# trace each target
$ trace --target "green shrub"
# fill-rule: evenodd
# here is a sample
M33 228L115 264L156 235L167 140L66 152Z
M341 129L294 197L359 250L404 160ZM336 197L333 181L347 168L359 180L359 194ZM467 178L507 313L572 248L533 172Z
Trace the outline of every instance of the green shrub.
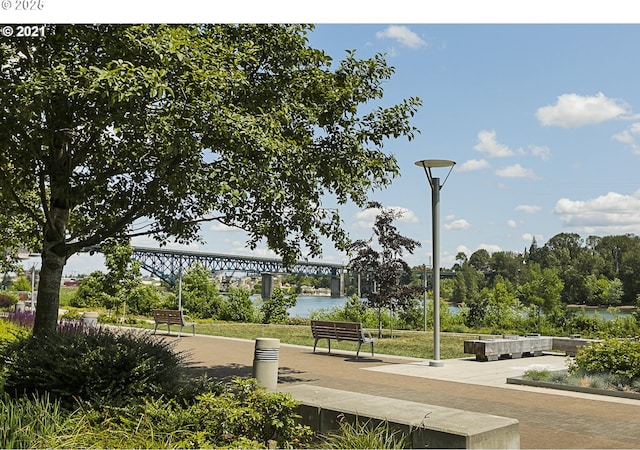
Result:
M18 297L15 295L10 293L2 292L4 293L0 293L0 309L11 309L18 301Z
M548 381L551 375L550 371L546 369L531 369L524 372L523 377L525 379L533 381Z
M132 290L125 295L125 299L127 307L130 313L138 315L151 315L153 309L160 308L162 303L162 300L157 290L152 286L140 284L132 289Z
M64 422L65 417L58 402L52 401L47 396L37 397L25 397L15 400L4 394L0 399L0 442L0 448L6 449L13 448L39 448L39 437L56 434Z
M79 400L117 404L126 403L142 396L153 397L172 394L185 375L184 354L173 352L168 341L159 339L147 333L115 331L102 327L85 327L75 324L66 324L63 328L53 334L41 337L32 336L9 343L0 358L5 370L5 391L15 397L40 393L49 393L53 399L59 399L66 408Z
M407 443L405 436L398 430L392 430L387 422L381 422L374 427L370 420L362 424L356 419L354 425L343 419L339 423L339 429L335 432L329 433L321 437L322 443L322 448L335 449L404 449Z
M261 320L262 323L267 324L271 323L280 324L287 323L288 317L288 309L295 306L297 298L296 294L286 295L282 289L276 287L273 291L271 298L265 300L260 308Z
M220 315L220 319L225 321L246 322L250 323L254 322L256 314L252 299L251 298L251 293L248 289L235 287L231 287L228 291L226 299L222 302Z
M271 445L280 448L302 448L311 442L312 433L310 429L299 424L293 409L298 405L288 394L270 393L257 385L254 380L235 379L222 393L207 393L197 397L196 401L187 404L165 399L145 399L141 402L124 408L103 407L94 409L76 417L68 422L68 429L49 439L43 446L47 448L265 448Z
M640 378L640 342L623 339L615 339L611 338L598 342L593 342L579 349L570 369L571 373L581 370L587 374L596 373L609 373L628 381Z

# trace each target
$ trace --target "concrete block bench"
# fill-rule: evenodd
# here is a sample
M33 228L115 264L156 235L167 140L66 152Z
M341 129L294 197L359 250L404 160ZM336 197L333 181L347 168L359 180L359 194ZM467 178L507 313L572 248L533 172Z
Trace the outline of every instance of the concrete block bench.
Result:
M501 338L489 339L464 340L464 353L474 354L479 361L494 361L500 358L520 358L524 356L541 356L543 351L550 351L553 347L553 338L545 336L523 336L508 335Z
M541 356L544 351L554 351L563 352L568 356L575 356L579 348L591 342L596 342L599 340L591 339L584 339L577 335L573 335L569 337L554 337L534 335L521 336L513 335L505 335L501 338L487 338L464 341L464 353L474 354L479 361L494 361L499 359L512 358L519 358L525 356Z
M339 428L339 420L348 420L353 423L357 419L360 424L368 423L373 427L386 422L392 430L399 430L407 439L407 444L412 448L441 448L484 449L520 449L519 421L515 419L420 403L301 384L283 387L279 391L291 394L301 404L298 408L298 412L302 417L302 422L321 434Z

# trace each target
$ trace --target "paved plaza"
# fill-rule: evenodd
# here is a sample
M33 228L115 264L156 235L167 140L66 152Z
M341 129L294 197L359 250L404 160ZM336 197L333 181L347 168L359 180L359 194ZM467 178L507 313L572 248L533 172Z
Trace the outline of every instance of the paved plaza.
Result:
M361 353L360 358L355 359L355 352L333 350L330 356L324 348L319 348L314 355L313 348L282 344L279 353L279 387L303 383L318 386L392 398L513 418L519 420L521 448L640 448L640 400L625 399L507 384L506 378L522 375L524 371L533 368L556 370L566 367L566 357L553 355L491 362L478 362L473 357L444 361L444 367L432 367L427 360ZM235 376L251 376L255 343L249 340L183 334L180 339L175 335L165 337L175 342L176 350L188 352L194 370L218 378L229 378Z

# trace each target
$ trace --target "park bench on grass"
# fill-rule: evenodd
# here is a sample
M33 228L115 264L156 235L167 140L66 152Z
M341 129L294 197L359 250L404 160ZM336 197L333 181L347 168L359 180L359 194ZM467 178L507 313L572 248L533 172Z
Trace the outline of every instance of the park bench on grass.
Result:
M155 334L159 325L167 325L168 334L170 334L170 325L179 325L179 330L178 335L180 338L182 329L186 326L191 326L192 328L193 335L195 335L195 322L189 322L185 321L184 315L182 310L158 309L153 310L155 325L153 334Z
M371 354L374 355L374 340L369 332L364 330L361 323L349 322L320 321L312 320L311 323L312 334L315 339L313 352L315 353L317 343L321 339L327 339L328 345L328 353L332 352L330 344L331 339L338 341L353 341L358 343L356 354L356 358L358 358L361 345L365 343L371 344Z

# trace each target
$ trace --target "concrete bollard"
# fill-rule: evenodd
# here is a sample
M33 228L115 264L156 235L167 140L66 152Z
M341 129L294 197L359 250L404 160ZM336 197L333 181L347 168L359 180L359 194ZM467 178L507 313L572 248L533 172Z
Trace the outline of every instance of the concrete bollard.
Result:
M255 342L255 348L253 366L253 377L257 380L258 384L264 387L269 391L274 391L277 389L278 373L278 367L280 340L268 338L257 338Z
M99 314L98 312L84 312L82 315L82 323L85 325L92 326L96 326L98 322L98 318Z

